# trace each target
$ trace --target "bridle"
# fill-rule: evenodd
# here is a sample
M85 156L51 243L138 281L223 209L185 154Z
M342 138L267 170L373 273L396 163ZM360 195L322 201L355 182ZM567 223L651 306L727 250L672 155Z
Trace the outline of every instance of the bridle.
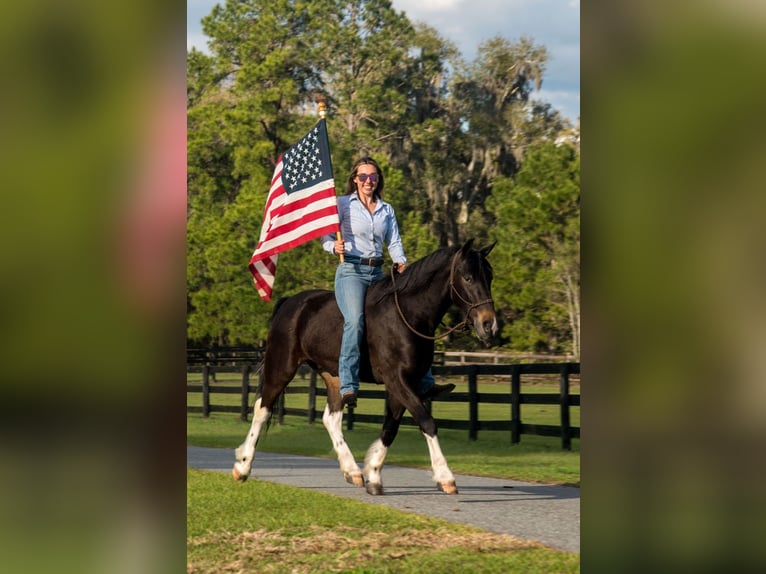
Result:
M392 285L394 289L394 299L397 310L402 320L409 330L420 337L430 340L438 340L446 337L459 329L470 330L471 323L469 317L472 310L481 306L489 304L493 306L493 299L491 298L475 303L468 301L459 293L454 284L454 275L458 252L452 258L450 269L450 280L449 278L450 293L453 303L455 302L452 294L456 295L461 302L469 307L465 313L465 319L444 333L438 336L430 336L419 332L413 327L409 323L404 316L398 301L398 291L395 284L395 266L391 266L391 273Z

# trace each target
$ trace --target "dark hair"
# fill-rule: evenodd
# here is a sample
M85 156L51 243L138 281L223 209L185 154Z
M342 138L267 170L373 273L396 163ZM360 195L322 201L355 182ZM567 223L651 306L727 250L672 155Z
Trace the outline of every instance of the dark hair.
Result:
M377 200L382 199L382 194L384 187L384 176L379 166L375 160L370 157L366 156L361 158L355 163L347 180L346 187L346 195L352 194L357 191L356 185L354 179L357 175L357 170L360 165L371 165L375 167L378 177L378 182L372 196Z

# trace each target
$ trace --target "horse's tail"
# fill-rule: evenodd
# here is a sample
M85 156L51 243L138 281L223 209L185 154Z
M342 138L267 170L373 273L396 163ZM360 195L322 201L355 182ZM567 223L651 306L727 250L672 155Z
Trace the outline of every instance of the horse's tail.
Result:
M283 304L289 297L281 297L276 303L273 310L268 322L270 328L278 311ZM263 357L259 363L252 372L256 375L260 375L264 369L265 359L266 353L264 348L264 353ZM256 391L257 395L260 395L261 390L260 383Z
M277 300L268 322L269 326L270 327L280 308L289 297L285 296ZM257 366L254 368L253 373L258 376L262 373L265 363L265 352L263 357ZM265 435L270 427L273 416L269 416L264 429L264 433ZM256 398L261 395L261 390L262 380L256 390ZM273 415L276 405L276 403L271 406L270 411L271 415Z
M261 376L263 372L265 363L265 352L258 364L254 366L251 372L253 375L258 377L259 381L255 391L255 400L256 404L262 393L263 378ZM263 429L263 434L267 433L271 423L276 404L269 409L269 416ZM261 437L260 436L256 440L256 447Z
M279 309L288 297L281 297L276 303L273 310L268 322L270 328ZM251 372L258 377L263 371L265 363L265 358L266 354L264 349L263 357L260 361L254 368ZM261 382L258 386L256 390L256 396L259 396L261 392Z

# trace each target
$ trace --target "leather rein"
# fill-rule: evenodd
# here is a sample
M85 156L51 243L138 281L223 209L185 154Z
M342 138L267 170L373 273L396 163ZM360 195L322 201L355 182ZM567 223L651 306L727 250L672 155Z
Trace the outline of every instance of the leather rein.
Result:
M472 310L483 305L489 304L493 304L493 299L490 298L478 303L472 303L464 298L457 290L454 285L454 272L458 252L453 257L451 264L449 284L452 298L452 293L456 294L458 299L468 306L465 316L465 319L444 333L438 336L431 336L418 332L405 318L400 306L398 298L398 291L395 284L395 266L391 266L391 272L392 284L394 288L394 298L397 310L402 320L409 330L419 337L430 340L438 340L444 338L459 329L470 330L470 326L469 315Z

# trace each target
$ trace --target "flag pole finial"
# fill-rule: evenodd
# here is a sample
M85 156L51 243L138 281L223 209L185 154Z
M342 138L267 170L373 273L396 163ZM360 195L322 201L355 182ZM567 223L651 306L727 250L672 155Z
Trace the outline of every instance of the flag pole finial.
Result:
M317 97L318 113L320 119L325 119L327 111L326 105L324 97ZM336 231L336 239L340 241L342 240L342 235L340 231ZM339 253L339 259L342 264L344 261L344 257L343 253Z

